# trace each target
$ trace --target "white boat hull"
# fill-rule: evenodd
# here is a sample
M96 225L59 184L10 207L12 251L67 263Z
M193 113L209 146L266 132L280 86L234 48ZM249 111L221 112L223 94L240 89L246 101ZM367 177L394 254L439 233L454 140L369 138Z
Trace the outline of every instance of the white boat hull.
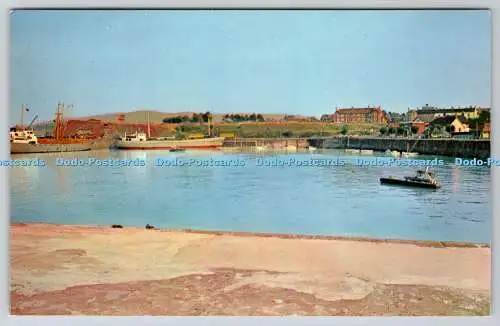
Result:
M403 157L407 158L414 157L418 155L418 153L410 152L404 152L403 155Z
M131 141L121 140L117 141L116 147L120 149L133 150L142 150L165 149L181 148L186 149L209 149L218 148L222 147L225 139L224 137L215 137L213 138L194 139L182 140L148 140L144 141L132 140Z

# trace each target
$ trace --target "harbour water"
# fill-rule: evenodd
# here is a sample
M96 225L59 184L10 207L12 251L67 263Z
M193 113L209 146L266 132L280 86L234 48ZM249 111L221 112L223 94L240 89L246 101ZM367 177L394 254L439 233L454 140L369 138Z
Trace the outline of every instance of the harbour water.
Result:
M491 239L492 216L491 201L491 167L462 167L454 165L452 159L440 157L444 162L443 166L432 167L442 185L440 190L420 189L379 185L379 178L388 175L403 177L414 172L416 167L382 166L356 166L353 161L356 157L339 150L330 150L317 153L247 153L220 151L188 151L184 152L152 151L106 151L28 155L14 155L12 159L38 159L48 161L45 167L10 167L11 207L11 222L43 222L69 224L143 226L149 224L163 228L189 228L193 229L371 237L423 240L460 241L489 243ZM86 160L90 157L101 159L118 159L145 160L145 166L114 167L92 166L68 167L56 167L57 158ZM286 166L261 166L277 162L276 158L286 161L308 161L315 159L336 160L340 158L347 161L345 165L310 166L293 164ZM175 165L176 162L220 160L226 166ZM163 167L157 166L159 157L163 160ZM435 159L421 156L417 159Z

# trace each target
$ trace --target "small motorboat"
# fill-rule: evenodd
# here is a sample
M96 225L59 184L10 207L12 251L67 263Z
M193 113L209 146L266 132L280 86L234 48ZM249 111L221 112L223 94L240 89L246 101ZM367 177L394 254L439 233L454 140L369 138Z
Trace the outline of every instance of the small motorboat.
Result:
M170 151L168 152L182 152L186 150L183 148L172 148L168 150Z
M403 157L408 158L414 157L418 155L420 153L412 152L403 152L402 155Z
M415 176L408 176L403 179L397 179L392 177L384 178L380 178L381 184L399 185L424 188L428 188L437 189L441 187L435 178L433 173L429 172L427 167L425 171L421 170L417 170Z

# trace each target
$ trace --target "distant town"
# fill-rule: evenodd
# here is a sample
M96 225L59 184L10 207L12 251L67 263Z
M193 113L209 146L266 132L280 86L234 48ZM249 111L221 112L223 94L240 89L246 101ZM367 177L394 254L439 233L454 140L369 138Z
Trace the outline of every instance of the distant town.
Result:
M149 130L151 137L160 137L175 136L179 138L193 138L204 137L207 132L207 125L210 119L209 127L212 135L218 135L228 138L268 138L285 137L304 138L321 136L325 137L342 135L365 136L437 138L486 139L490 138L490 108L483 108L475 106L443 108L427 105L417 108L410 108L404 113L389 112L378 106L337 108L331 113L324 114L320 117L279 114L249 113L219 114L204 112L163 113L155 111L141 110L128 113L120 113L80 118L66 118L64 124L64 136L78 138L96 138L112 135ZM54 131L54 121L36 121L36 115L29 125L39 137L50 137Z

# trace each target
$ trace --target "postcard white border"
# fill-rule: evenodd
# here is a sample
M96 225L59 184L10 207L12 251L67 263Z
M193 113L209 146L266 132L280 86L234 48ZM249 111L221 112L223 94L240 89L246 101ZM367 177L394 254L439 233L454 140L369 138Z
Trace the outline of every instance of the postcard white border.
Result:
M8 171L0 168L0 197L4 198L0 213L0 255L5 263L0 266L0 325L44 325L48 326L67 324L78 326L113 324L123 326L142 324L155 325L172 325L181 323L186 326L191 325L273 325L328 325L332 324L353 325L365 324L387 326L398 324L411 326L412 325L487 325L500 324L498 313L499 302L499 291L498 282L493 281L492 294L492 317L401 317L397 318L385 317L41 317L9 316L9 297L8 288L9 260L8 249L10 216L9 211L10 196L8 182ZM163 7L201 8L205 7L214 8L226 7L237 8L373 8L381 7L386 8L491 8L493 28L492 34L493 46L492 58L500 58L500 42L495 42L500 36L500 2L492 0L433 1L425 0L335 0L312 1L302 0L240 0L234 1L214 0L210 1L192 0L149 0L145 1L137 0L88 0L84 1L72 0L24 0L20 1L2 0L3 13L0 18L0 40L3 51L0 56L3 76L0 98L2 107L0 111L0 121L8 122L9 94L9 9L27 7L37 8L106 7L110 8ZM500 76L497 61L492 62L493 69L492 76L492 156L500 157L500 141L494 141L500 134L500 115L496 111L500 104L499 84ZM493 227L492 252L494 270L499 271L498 253L495 248L497 239L499 239L500 227ZM500 198L500 172L496 169L492 172L493 198ZM6 136L0 143L1 159L9 159L8 140ZM496 219L500 213L500 201L493 201L493 225L497 224ZM6 122L0 134L7 135L8 126Z

